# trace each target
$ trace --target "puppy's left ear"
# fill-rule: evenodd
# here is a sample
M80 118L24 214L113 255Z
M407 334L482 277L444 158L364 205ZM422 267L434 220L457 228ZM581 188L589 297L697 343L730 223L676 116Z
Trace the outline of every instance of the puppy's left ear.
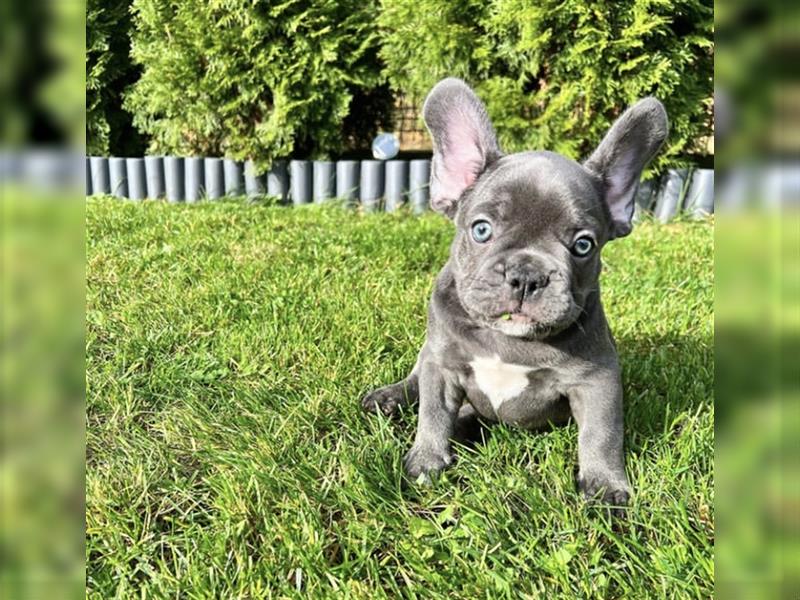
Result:
M452 218L456 211L458 201L465 190L474 183L486 167L501 156L495 133L484 106L469 86L460 79L448 78L439 82L428 95L423 108L423 117L433 139L433 155L430 188L431 208Z
M604 189L604 199L609 209L612 221L611 230L611 239L628 235L631 231L635 194L643 169L656 154L666 139L668 131L668 123L667 114L662 104L657 99L651 97L641 100L627 110L623 114L614 124L596 149L583 165L602 178Z

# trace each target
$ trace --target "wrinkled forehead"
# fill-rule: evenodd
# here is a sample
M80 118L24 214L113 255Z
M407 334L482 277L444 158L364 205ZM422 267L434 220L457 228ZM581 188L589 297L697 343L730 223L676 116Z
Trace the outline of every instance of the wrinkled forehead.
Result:
M556 225L567 227L600 227L604 219L597 180L579 164L556 154L545 152L518 153L498 160L476 183L461 217L470 221L481 214L495 221L524 223L529 226L541 225L545 227Z

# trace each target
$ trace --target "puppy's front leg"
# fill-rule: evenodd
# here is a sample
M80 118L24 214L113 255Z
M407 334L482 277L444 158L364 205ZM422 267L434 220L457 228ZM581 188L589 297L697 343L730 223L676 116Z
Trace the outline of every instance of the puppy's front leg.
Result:
M570 408L578 426L579 487L588 498L593 498L596 494L601 493L603 502L620 506L626 504L629 498L630 490L624 466L623 443L623 411L622 390L618 373L607 371L572 390L569 395Z
M422 474L426 479L452 464L454 457L452 452L450 439L453 435L459 410L464 397L464 390L459 386L455 375L442 369L430 361L425 361L420 365L419 380L419 391L420 397L418 426L414 444L404 459L406 471L412 479L416 479Z

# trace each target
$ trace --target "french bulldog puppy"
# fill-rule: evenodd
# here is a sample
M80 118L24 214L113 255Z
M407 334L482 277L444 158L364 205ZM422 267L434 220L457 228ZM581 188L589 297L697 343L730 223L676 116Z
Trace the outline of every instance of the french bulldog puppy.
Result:
M573 418L578 426L578 485L585 495L619 506L628 502L630 491L623 458L623 400L618 355L601 303L598 279L601 269L601 250L607 242L631 233L634 198L642 170L662 146L669 128L664 106L654 98L643 99L623 113L583 165L546 150L503 155L483 104L463 81L449 77L435 86L424 103L423 116L434 142L430 191L431 207L452 219L457 227L449 259L437 278L428 313L427 337L413 370L405 380L372 391L361 400L366 410L392 414L400 404L419 401L419 420L415 441L404 460L407 473L413 479L425 478L453 464L451 441L460 419L479 417L532 429Z

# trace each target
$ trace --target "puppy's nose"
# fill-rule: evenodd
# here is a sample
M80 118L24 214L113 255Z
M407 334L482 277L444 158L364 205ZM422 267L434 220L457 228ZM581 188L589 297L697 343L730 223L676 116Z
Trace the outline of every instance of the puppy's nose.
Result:
M519 299L523 300L538 291L544 288L548 285L550 280L549 275L529 266L515 266L507 268L505 276L506 282Z

